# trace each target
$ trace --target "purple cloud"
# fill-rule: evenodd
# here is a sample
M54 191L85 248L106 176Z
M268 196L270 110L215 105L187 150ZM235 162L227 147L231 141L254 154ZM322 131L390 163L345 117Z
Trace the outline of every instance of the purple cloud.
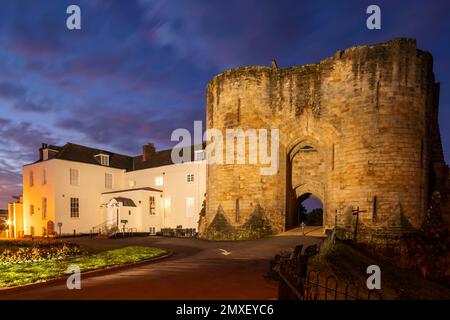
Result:
M26 91L23 87L17 84L12 83L8 82L0 82L0 97L7 98L17 98L22 97L25 95Z

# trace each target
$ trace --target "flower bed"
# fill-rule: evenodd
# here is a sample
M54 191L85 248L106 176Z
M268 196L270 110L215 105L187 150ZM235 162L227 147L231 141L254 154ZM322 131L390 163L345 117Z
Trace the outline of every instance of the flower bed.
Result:
M0 266L0 289L3 288L29 284L46 281L55 278L69 276L68 266L78 266L82 272L135 263L157 257L168 253L164 249L149 247L136 247L132 246L91 254L88 253L77 256L72 256L64 258L60 260L47 260L25 263L9 263Z
M0 244L0 265L37 262L40 261L59 260L84 254L78 245L63 242L49 241L2 241Z

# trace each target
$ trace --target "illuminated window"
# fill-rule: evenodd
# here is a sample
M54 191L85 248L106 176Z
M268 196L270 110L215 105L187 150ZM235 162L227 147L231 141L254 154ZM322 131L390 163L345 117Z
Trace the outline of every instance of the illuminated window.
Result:
M165 207L167 207L167 208L171 206L171 198L165 198L165 202L164 200Z
M47 198L43 197L45 198L42 198L42 219L46 219L47 215Z
M187 197L186 200L186 217L188 217L189 218L194 216L194 197Z
M111 189L113 184L113 178L112 174L108 173L105 173L105 188L107 189Z
M34 186L34 175L33 171L30 171L29 176L29 186L32 187Z
M73 218L79 218L79 198L70 198L70 217Z
M77 169L70 169L70 185L78 186L79 184L79 170Z
M195 161L200 161L205 159L205 151L203 150L197 150L199 151L195 151L194 155L195 159Z
M150 196L149 199L149 213L150 215L154 215L156 214L155 205L155 198L154 196Z
M187 182L190 183L194 182L194 174L187 174Z
M156 177L155 180L155 185L158 186L163 186L163 178L161 175L160 177Z

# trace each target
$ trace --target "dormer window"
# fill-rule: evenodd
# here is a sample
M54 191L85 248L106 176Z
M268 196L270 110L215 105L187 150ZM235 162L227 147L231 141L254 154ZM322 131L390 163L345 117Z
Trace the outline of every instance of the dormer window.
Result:
M155 185L158 186L163 186L163 177L161 176L157 177L155 179Z
M97 160L101 165L105 166L109 166L109 157L111 156L104 154L99 154L95 156Z

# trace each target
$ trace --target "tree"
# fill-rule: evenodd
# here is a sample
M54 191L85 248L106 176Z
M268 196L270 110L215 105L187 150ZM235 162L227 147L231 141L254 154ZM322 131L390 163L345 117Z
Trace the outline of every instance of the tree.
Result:
M303 221L304 222L306 223L307 215L307 211L305 207L300 202L300 204L297 210L298 216L298 221L300 225Z
M306 221L305 223L310 226L321 226L323 223L323 209L321 208L316 208L311 211L311 212L307 214Z
M8 229L7 221L3 219L0 219L0 232L1 232Z

